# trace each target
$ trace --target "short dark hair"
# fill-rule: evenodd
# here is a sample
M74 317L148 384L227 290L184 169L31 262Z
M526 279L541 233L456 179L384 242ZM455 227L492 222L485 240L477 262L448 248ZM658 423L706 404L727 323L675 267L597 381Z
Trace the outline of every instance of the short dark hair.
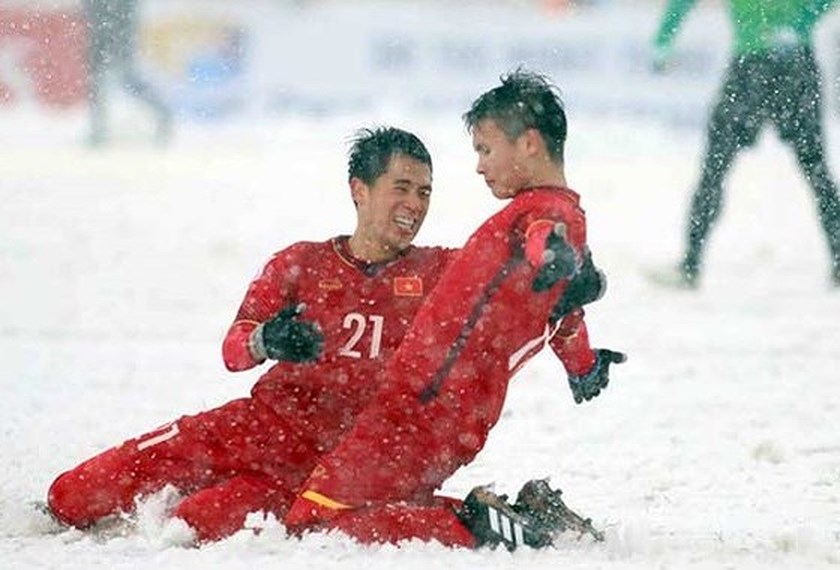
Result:
M562 163L564 158L564 147L567 135L567 120L559 89L544 76L521 68L500 77L501 84L479 96L463 116L467 129L470 133L478 123L486 119L493 120L512 142L528 129L536 129L541 135L546 145L549 155L555 162Z
M351 141L348 164L348 179L358 178L370 186L383 174L387 171L391 158L396 155L403 155L414 159L428 166L432 171L432 160L429 152L421 140L415 134L393 127L374 127L357 130Z

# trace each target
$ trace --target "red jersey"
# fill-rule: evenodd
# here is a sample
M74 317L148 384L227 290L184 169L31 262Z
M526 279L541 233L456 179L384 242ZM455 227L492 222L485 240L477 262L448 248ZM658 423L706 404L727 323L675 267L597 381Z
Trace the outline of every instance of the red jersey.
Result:
M332 448L375 392L383 361L395 351L426 294L434 287L453 251L441 248L410 248L390 263L367 264L351 257L345 236L321 243L299 243L275 255L251 284L222 346L225 363L232 370L244 370L258 364L248 350L248 339L255 328L291 304L305 303L307 308L300 318L313 320L321 326L325 338L324 351L316 362L303 364L276 362L259 380L252 391L253 397L234 400L214 409L182 417L158 429L103 452L58 477L49 490L50 509L66 523L84 527L111 513L133 510L135 496L151 493L171 484L187 495L174 512L189 523L203 540L220 538L242 527L247 513L264 509L283 517L291 500L324 451Z
M307 363L275 362L252 389L252 396L275 410L295 433L319 440L318 448L331 448L337 435L346 430L377 388L382 365L396 350L424 299L436 284L454 250L437 247L410 247L394 260L386 263L367 263L352 257L346 235L324 242L299 242L273 256L250 286L223 343L223 358L229 370L244 370L259 364L250 353L248 340L253 330L289 305L304 303L307 307L298 318L313 321L319 325L324 335L323 352L316 361Z
M383 373L382 389L335 449L323 457L304 488L348 505L426 497L459 467L471 461L485 443L488 432L499 418L510 378L529 359L549 342L569 369L590 368L594 361L580 310L551 327L548 322L552 309L563 293L567 280L562 280L546 291L535 293L531 287L539 267L528 259L525 251L545 248L545 234L534 230L563 222L567 227L567 239L580 256L586 243L585 215L578 203L578 196L570 190L553 187L522 191L503 209L483 224L455 257L417 315L412 328ZM564 339L553 340L559 329ZM536 246L527 242L540 239Z

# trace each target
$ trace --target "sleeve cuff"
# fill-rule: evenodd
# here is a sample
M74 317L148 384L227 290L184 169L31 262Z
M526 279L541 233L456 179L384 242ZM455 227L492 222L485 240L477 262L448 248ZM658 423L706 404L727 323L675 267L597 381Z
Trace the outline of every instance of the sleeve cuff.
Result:
M263 331L264 325L261 324L252 331L248 341L248 349L252 357L259 363L263 362L267 359L267 355L263 338Z

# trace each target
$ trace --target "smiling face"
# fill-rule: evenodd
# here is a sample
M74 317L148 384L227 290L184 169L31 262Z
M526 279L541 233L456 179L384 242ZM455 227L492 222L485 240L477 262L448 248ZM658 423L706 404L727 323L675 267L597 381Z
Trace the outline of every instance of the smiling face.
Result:
M505 199L513 197L521 189L529 185L531 177L529 140L525 133L512 142L492 119L484 119L477 123L472 130L472 137L473 147L478 156L476 171L482 176L496 198Z
M350 183L354 201L357 205L358 223L350 242L351 249L356 256L367 261L380 262L392 259L411 244L424 220L430 204L432 174L429 166L413 158L400 154L391 156L387 170L370 185L357 178L353 178Z

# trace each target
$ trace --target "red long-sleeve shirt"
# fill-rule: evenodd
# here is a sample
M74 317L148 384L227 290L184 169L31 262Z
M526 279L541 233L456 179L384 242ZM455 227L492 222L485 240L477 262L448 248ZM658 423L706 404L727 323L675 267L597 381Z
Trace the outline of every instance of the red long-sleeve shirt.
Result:
M275 362L252 388L252 396L269 405L296 435L316 439L323 450L331 448L337 436L347 429L378 387L379 371L400 343L422 302L436 284L454 250L437 247L410 247L393 261L376 264L366 263L353 257L349 250L347 236L342 236L323 242L299 242L274 255L250 286L223 343L223 358L229 370L244 370L259 364L249 349L249 339L254 329L289 305L304 303L306 308L298 318L316 322L324 334L323 352L316 361L308 363Z

